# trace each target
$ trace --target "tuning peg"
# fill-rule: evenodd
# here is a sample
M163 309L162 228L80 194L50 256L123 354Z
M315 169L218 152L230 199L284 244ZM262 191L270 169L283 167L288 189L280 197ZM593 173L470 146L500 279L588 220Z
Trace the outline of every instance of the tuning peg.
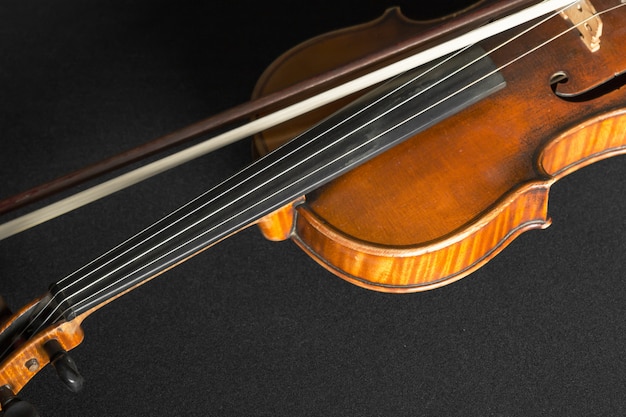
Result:
M55 368L60 379L71 391L76 392L80 391L84 383L84 379L79 372L76 364L56 339L51 339L44 344L44 348L49 357L51 363Z
M2 409L4 417L39 417L37 410L31 404L16 397L9 387L7 385L0 387L0 405Z

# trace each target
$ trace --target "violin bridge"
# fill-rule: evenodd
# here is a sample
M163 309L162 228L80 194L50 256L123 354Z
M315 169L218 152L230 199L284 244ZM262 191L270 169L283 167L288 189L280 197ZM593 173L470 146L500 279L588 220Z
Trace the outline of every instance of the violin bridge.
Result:
M603 23L592 4L587 0L581 0L563 11L561 14L564 19L570 21L579 30L583 43L588 47L591 52L595 52L599 50L600 46L600 38L602 34Z

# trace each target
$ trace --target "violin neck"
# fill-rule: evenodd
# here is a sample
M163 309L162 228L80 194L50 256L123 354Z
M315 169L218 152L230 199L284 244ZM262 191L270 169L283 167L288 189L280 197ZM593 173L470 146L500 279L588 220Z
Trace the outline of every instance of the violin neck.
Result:
M50 292L58 311L54 319L68 319L93 310L183 261L268 214L291 202L402 141L503 87L504 81L494 68L492 60L483 57L481 48L475 48L440 61L426 69L418 69L397 78L374 90L305 133L235 175L50 287ZM445 76L472 62L473 71L460 71L452 77Z

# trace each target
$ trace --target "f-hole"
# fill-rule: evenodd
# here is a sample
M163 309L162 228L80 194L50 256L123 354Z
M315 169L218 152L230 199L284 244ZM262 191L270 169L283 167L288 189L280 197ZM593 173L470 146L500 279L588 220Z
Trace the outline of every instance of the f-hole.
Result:
M558 90L558 85L567 83L569 81L569 77L567 73L563 71L559 71L552 75L550 79L550 87L555 95L565 101L572 102L583 102L593 100L609 93L621 89L626 83L626 72L623 72L611 78L604 82L584 91L572 94L568 93L563 93Z

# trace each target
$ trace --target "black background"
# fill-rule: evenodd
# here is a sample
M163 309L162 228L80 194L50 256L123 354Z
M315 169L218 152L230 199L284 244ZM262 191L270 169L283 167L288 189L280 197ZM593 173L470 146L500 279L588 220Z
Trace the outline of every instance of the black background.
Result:
M553 187L549 208L555 224L546 231L525 234L481 270L453 285L422 294L390 295L363 290L330 275L289 242L267 243L255 229L247 230L100 310L84 322L86 341L72 353L87 381L83 392L73 395L58 382L51 368L43 370L22 393L46 416L208 415L223 416L310 416L623 415L626 410L624 375L625 313L624 221L626 168L623 158L612 158L575 173ZM159 1L5 0L0 4L0 197L5 197L245 101L263 69L284 50L319 33L374 19L393 3L328 1L277 3ZM244 141L0 243L0 292L15 309L44 292L50 284L208 188L250 161L250 143ZM409 16L427 18L453 10L467 1L405 5Z

